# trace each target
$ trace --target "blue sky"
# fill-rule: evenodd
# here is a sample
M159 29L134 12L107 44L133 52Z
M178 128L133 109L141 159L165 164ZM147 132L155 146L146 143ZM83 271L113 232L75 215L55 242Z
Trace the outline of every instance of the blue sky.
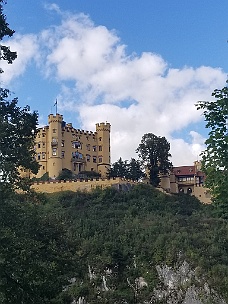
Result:
M9 24L16 32L13 38L8 39L6 43L18 52L18 58L11 67L3 65L5 71L0 80L15 93L21 106L28 104L39 112L41 125L47 123L47 115L51 112L56 98L58 99L58 110L67 122L72 122L75 127L93 130L95 122L108 121L112 124L112 162L120 158L129 159L135 156L134 152L144 133L150 132L167 138L171 144L172 162L176 165L192 164L204 147L203 143L207 135L202 117L193 105L199 100L208 100L214 88L222 88L225 84L228 67L227 57L228 53L227 35L228 21L227 17L228 1L164 0L157 1L149 0L138 1L134 0L74 0L52 2L35 0L8 0L5 10Z

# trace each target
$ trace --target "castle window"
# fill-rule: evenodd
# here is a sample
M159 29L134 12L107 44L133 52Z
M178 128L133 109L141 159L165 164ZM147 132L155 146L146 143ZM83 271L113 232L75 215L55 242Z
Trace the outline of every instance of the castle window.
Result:
M57 130L55 129L53 129L53 133L56 133Z
M65 156L65 151L62 151L61 154L62 158L66 157Z
M96 156L93 156L93 163L96 163L97 161L97 160Z
M99 163L102 163L102 157L99 157L98 160Z
M102 146L99 146L99 151L102 151Z
M57 155L57 150L58 149L54 148L52 150L52 155L55 156Z
M45 159L45 152L42 152L42 159Z
M87 153L86 158L87 162L90 162L90 155L88 154Z
M40 143L38 143L38 148L40 148Z
M62 139L61 146L62 147L64 147L65 143L64 139L63 141Z
M75 148L82 148L81 143L79 141L75 141L73 142L72 143L72 147Z
M99 141L102 141L102 137L99 137Z
M41 158L41 156L39 152L37 155L37 159L40 160Z
M45 166L43 166L43 170L45 170Z
M45 142L42 142L42 146L44 149L45 145Z
M86 147L87 151L90 151L90 144L87 144Z
M96 152L96 146L93 146L93 151Z
M42 137L45 137L45 133L42 133Z

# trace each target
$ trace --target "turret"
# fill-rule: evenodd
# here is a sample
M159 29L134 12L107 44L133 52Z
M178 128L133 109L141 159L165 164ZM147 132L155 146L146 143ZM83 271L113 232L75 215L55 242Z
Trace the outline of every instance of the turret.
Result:
M110 123L106 123L97 123L96 126L97 137L98 147L98 171L101 175L102 177L106 177L107 170L110 168L110 161L111 163L110 154Z
M63 119L62 115L58 114L55 115L51 114L48 117L49 130L48 135L48 153L49 151L48 157L49 161L48 162L48 167L49 177L53 178L57 177L62 169L61 147L62 137L62 123Z

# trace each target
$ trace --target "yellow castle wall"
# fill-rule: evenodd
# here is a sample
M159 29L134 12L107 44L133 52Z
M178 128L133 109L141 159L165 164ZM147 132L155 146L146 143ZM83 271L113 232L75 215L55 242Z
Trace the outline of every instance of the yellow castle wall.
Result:
M104 123L96 124L96 132L82 130L73 128L71 123L63 125L63 117L59 114L54 115L50 114L48 117L48 126L39 129L35 141L36 156L40 166L39 172L35 177L40 178L47 172L51 178L55 178L58 176L62 169L66 168L70 170L75 174L77 174L82 171L94 171L100 173L102 177L106 177L107 168L110 168L110 123Z
M118 178L110 179L111 180L105 179L100 179L94 179L93 181L89 180L88 181L84 180L70 181L61 181L39 182L35 182L31 187L34 191L44 193L52 193L64 191L92 191L90 190L97 188L95 187L106 188L115 185L116 185L119 189L120 185L129 184L133 185L135 182L125 180L125 179Z

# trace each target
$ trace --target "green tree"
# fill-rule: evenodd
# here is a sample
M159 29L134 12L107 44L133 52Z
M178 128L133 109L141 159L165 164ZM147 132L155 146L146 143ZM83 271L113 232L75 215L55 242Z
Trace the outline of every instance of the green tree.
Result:
M126 178L128 173L127 170L127 161L123 161L121 157L120 156L119 160L112 164L111 168L109 169L107 174L109 178L110 177L119 177Z
M172 166L172 164L168 158L172 156L169 152L170 148L170 145L166 138L164 137L157 136L151 133L148 133L143 135L141 142L136 150L143 165L148 169L149 173L150 182L153 186L158 187L160 180L159 174L165 174Z
M4 13L3 12L3 4L7 2L3 0L0 0L0 41L6 36L10 37L14 34L14 30L9 29L9 25L6 21L6 17ZM16 52L14 52L10 51L10 48L4 45L0 44L0 60L5 60L9 63L11 64L16 58L17 56ZM4 72L3 71L0 67L0 73Z
M205 117L206 124L206 128L210 128L208 139L205 141L206 147L205 151L202 152L202 166L203 170L206 174L206 185L210 190L213 196L213 201L220 205L228 207L228 88L226 85L222 90L216 89L211 95L216 99L212 101L199 101L196 105L198 110L202 110Z
M138 181L139 180L143 177L144 177L144 172L142 171L140 161L137 160L133 158L132 157L129 163L127 163L127 178L134 181Z
M34 142L38 117L37 112L30 113L28 106L22 109L17 106L18 99L16 98L11 101L8 101L9 94L9 90L0 87L0 184L1 190L8 188L20 187L21 188L26 189L28 184L23 181L25 181L20 175L20 169L30 170L33 174L38 172L38 164L35 159ZM6 36L12 37L14 31L10 29L8 24L6 21L6 17L3 13L3 5L6 1L0 0L0 41ZM16 57L16 52L11 52L9 48L1 44L0 45L0 60L5 60L11 64ZM0 69L0 73L2 73L3 69Z
M0 170L1 174L0 181L0 186L15 188L13 187L26 189L27 185L27 179L20 177L21 170L27 170L37 174L39 166L35 158L34 141L36 134L36 130L38 115L36 112L30 113L28 106L22 109L17 106L17 101L16 97L12 102L7 101L0 95Z
M59 174L57 178L57 180L72 180L73 178L73 172L70 170L66 168L63 168L61 172Z
M0 303L5 304L22 303L27 304L34 303L38 304L51 303L60 303L54 300L62 291L64 286L69 285L68 281L72 276L73 271L77 269L75 252L76 248L65 231L66 223L61 217L61 223L54 213L43 212L41 202L37 196L36 199L39 204L31 204L31 200L35 203L35 197L23 195L16 195L12 194L5 199L1 200L0 209Z

